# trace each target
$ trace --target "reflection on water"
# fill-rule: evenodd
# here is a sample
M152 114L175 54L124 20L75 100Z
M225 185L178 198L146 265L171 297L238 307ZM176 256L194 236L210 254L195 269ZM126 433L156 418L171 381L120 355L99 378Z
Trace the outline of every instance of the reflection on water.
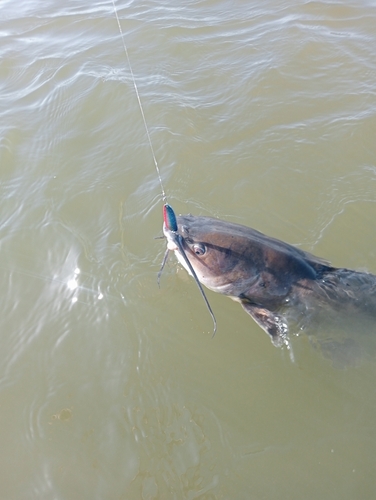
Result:
M111 2L87 4L5 0L0 6L0 69L1 275L2 279L0 381L1 423L1 493L3 498L282 498L373 498L376 443L372 431L376 415L374 392L375 364L367 338L358 345L368 353L362 365L338 371L321 355L334 350L323 333L320 355L305 335L293 338L294 364L233 303L211 293L210 300L218 320L218 334L211 340L210 321L193 284L171 262L159 290L155 282L165 243L153 238L162 234L161 193ZM139 3L133 1L116 4L168 199L176 212L215 216L248 225L330 259L334 265L376 272L373 236L376 215L375 118L375 9L372 4L320 2L249 4L205 1L182 5L167 1Z

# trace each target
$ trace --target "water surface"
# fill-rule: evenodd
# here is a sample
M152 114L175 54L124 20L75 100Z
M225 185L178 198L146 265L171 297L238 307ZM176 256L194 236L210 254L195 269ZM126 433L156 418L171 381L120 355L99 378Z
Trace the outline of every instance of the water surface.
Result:
M211 340L211 321L193 281L171 261L158 288L155 281L166 243L161 240L162 204L160 187L111 2L5 1L0 6L0 221L1 277L3 284L0 320L2 344L0 359L1 449L0 486L1 498L34 499L318 499L374 499L376 446L375 360L371 355L355 366L338 369L302 335L294 340L295 364L287 352L273 347L267 336L235 303L212 293L207 293L218 320L218 334ZM331 260L334 265L376 272L375 237L376 201L376 9L373 2L269 1L259 4L241 1L128 1L115 3L168 199L176 212L215 216L250 226Z

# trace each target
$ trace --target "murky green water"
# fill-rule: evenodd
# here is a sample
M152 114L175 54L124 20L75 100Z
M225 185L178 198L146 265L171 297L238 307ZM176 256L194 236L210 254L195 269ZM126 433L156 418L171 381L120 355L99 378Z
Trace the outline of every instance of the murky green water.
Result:
M295 364L287 352L273 347L265 333L233 302L212 293L207 293L218 320L218 334L211 340L211 321L193 281L171 261L157 288L156 277L166 244L153 238L161 234L162 205L160 188L111 2L5 1L0 6L0 273L2 281L0 375L0 497L6 499L336 499L374 499L376 447L376 358L346 369L336 369L302 336L294 340ZM376 271L375 236L376 204L376 9L373 2L313 2L269 1L258 5L243 1L155 2L117 2L118 12L168 199L176 212L215 216L248 225L333 261L333 265Z

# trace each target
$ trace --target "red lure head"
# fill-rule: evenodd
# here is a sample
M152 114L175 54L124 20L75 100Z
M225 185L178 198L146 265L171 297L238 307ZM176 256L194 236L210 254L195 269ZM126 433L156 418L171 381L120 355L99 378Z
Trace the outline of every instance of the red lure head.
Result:
M176 232L178 229L176 217L174 212L172 208L169 204L165 203L163 207L163 215L164 223L167 229L170 231Z

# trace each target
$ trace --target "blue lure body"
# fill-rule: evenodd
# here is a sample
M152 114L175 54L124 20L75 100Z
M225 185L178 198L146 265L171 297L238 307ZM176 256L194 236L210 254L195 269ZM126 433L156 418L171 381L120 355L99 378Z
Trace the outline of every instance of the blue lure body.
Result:
M173 232L177 232L178 229L176 217L174 211L170 205L166 203L163 207L163 217L165 225L168 230Z

